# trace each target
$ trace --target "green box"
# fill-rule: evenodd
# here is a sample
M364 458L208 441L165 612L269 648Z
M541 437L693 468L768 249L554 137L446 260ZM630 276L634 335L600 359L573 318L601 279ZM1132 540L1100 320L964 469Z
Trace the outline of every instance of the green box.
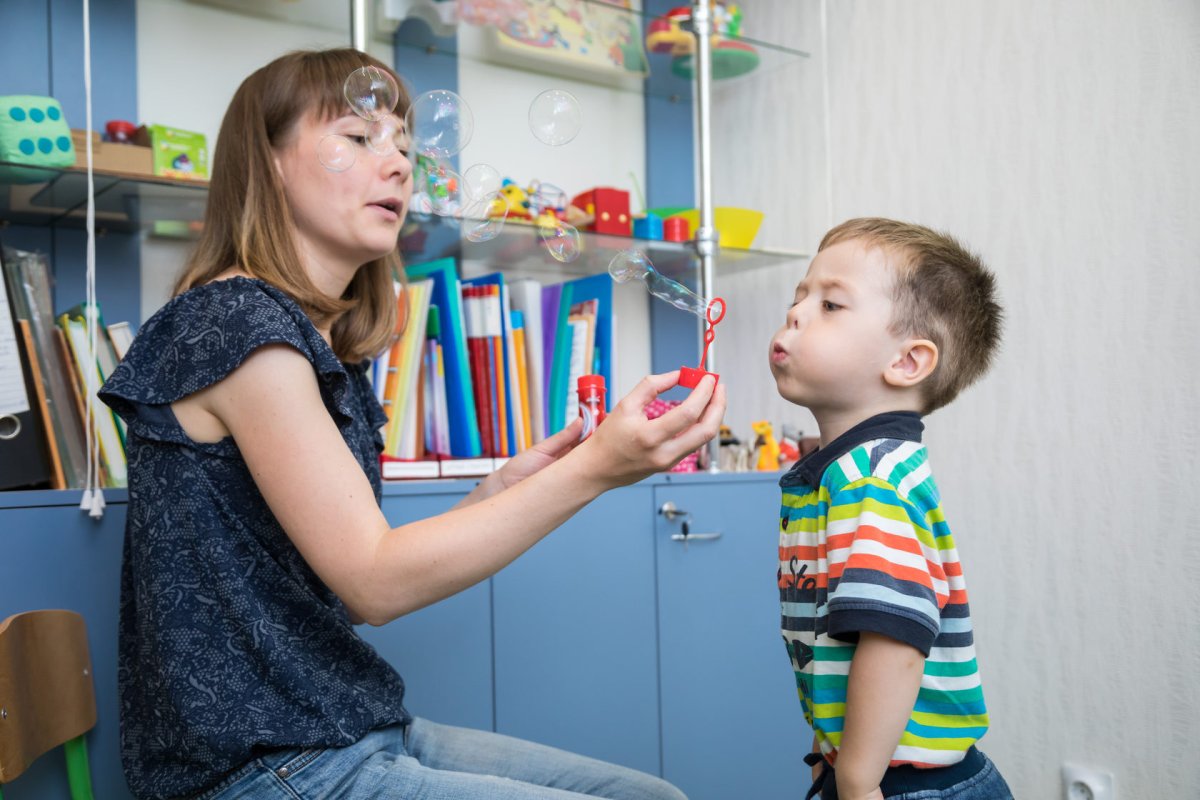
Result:
M58 101L50 97L19 95L0 96L0 161L39 167L62 168L73 166L75 162L75 152L70 130ZM50 180L56 173L52 171L6 166L0 168L0 183L30 183Z
M148 125L139 131L138 140L152 148L153 156L153 170L155 175L180 179L208 180L208 149L205 134L161 125Z

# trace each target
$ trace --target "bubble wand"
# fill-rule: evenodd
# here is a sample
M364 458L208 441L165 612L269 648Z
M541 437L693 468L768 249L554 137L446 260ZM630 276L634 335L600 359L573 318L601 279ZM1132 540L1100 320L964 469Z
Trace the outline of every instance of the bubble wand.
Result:
M693 389L705 375L712 375L715 381L719 381L719 374L707 372L704 367L708 350L715 337L715 327L726 315L726 303L720 296L709 301L699 296L682 284L659 273L644 252L637 250L627 250L616 255L609 264L609 274L618 284L636 280L642 282L651 294L682 310L703 318L707 324L704 336L704 348L698 368L680 367L679 385Z

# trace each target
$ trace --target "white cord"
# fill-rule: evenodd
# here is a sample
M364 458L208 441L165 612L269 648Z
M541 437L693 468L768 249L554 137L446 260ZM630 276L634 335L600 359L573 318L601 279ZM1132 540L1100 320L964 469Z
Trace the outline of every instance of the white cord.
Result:
M86 290L85 313L88 335L87 364L92 368L84 370L86 387L85 442L87 453L87 476L80 508L96 519L102 518L105 504L99 478L99 438L95 418L94 399L99 387L95 383L98 343L97 337L99 318L96 302L95 279L95 225L92 124L91 50L90 45L90 1L83 0L83 13L86 157L88 187L86 221L87 242L86 251Z
M830 229L834 225L833 210L832 143L830 105L829 76L829 48L828 37L827 4L826 0L821 0L820 7L820 32L822 56L822 92L825 148L826 206L827 213L826 230Z

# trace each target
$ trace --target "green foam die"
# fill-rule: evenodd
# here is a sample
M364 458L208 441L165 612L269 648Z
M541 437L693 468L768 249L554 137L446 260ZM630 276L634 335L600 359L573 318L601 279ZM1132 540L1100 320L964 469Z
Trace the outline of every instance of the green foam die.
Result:
M58 168L72 166L75 162L75 151L70 129L60 104L54 98L28 95L0 95L0 163L0 183L28 183L48 180L54 174L47 171L10 166L14 164Z

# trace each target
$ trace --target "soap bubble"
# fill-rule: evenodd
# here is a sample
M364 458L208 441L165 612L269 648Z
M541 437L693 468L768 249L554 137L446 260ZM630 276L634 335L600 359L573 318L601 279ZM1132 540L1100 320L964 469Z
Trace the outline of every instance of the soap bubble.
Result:
M500 196L498 192L492 192L466 205L461 212L462 226L467 239L474 242L481 242L490 240L496 237L502 229L507 215L507 204L499 202ZM500 212L495 216L490 216L497 207Z
M317 152L320 163L327 169L334 172L342 172L350 168L355 162L356 157L354 144L346 137L334 134L323 136L318 145Z
M571 93L561 90L555 89L543 92L534 99L530 106L528 116L530 129L538 140L548 145L559 146L567 144L576 137L582 127L582 113L577 100Z
M619 252L610 262L608 271L616 282L623 283L633 280L642 281L651 294L675 307L706 319L706 313L710 305L709 301L696 294L682 284L659 273L644 252L632 249ZM724 312L724 304L721 300L721 317Z
M430 212L442 216L451 216L458 212L462 205L461 191L462 179L454 170L444 163L428 158L419 158L415 189L428 199Z
M411 135L413 146L417 153L434 158L448 158L460 153L470 140L473 132L473 115L465 101L456 93L446 90L437 90L423 93L414 100L407 113L407 129Z
M375 121L392 112L396 107L399 97L399 90L395 81L389 73L375 66L366 66L352 72L345 82L343 89L346 99L354 112L368 121Z
M414 191L410 201L410 213L427 216L433 214L433 204L430 198L424 191Z
M479 200L486 197L496 195L502 187L502 178L499 172L492 166L480 163L473 165L465 170L462 175L464 192L471 200Z
M609 265L608 270L612 278L618 283L625 283L632 280L644 281L649 272L654 269L645 253L639 250L625 250L614 256Z
M552 257L561 262L567 263L575 260L579 256L581 249L581 238L577 229L573 226L555 218L554 222L539 222L538 229L541 239L546 245Z
M390 156L398 151L407 154L410 146L409 136L403 122L394 115L388 114L380 119L371 121L366 124L365 137L367 146L374 154L385 157Z

